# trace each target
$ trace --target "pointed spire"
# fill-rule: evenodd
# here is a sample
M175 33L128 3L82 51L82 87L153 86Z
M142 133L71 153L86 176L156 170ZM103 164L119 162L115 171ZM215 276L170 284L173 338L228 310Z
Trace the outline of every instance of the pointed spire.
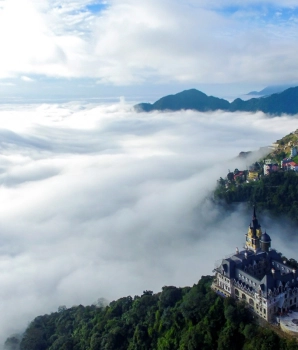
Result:
M253 235L255 238L256 234L256 230L260 228L260 226L257 219L256 214L256 207L254 204L253 209L253 215L251 227L253 231Z

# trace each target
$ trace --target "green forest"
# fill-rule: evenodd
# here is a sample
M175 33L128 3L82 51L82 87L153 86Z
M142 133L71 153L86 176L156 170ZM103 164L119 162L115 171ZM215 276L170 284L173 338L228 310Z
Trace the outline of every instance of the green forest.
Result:
M193 350L232 349L261 350L298 350L298 345L294 339L289 340L281 338L272 330L258 326L246 306L230 298L223 299L210 289L213 276L203 276L199 282L192 287L177 288L173 286L165 286L160 293L155 294L151 291L144 291L142 296L124 297L112 302L107 306L75 306L70 308L60 307L58 311L51 314L37 317L30 324L21 339L16 336L9 337L5 343L5 350L140 350Z
M225 205L237 202L248 202L251 204L256 204L259 211L263 210L267 210L274 215L285 215L294 221L298 223L298 175L293 171L281 171L272 173L268 176L263 176L257 181L246 183L234 183L226 189L224 182L220 180L214 193L214 196L217 201L223 201Z

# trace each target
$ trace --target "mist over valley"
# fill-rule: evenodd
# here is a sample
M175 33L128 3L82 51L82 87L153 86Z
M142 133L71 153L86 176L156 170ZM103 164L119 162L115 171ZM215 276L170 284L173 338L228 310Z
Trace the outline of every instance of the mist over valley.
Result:
M1 344L10 334L23 332L30 320L40 314L56 311L60 305L70 306L91 304L102 297L110 301L128 295L139 295L146 289L158 292L164 285L187 286L197 282L202 275L212 274L215 261L233 252L236 246L242 246L251 215L244 204L232 212L227 212L213 203L210 197L219 177L225 175L228 169L245 168L251 160L236 158L240 151L258 150L297 128L296 117L283 116L269 119L263 114L216 112L205 113L189 111L163 113L155 112L149 114L133 112L132 106L123 100L116 104L85 104L77 103L26 105L1 105L0 110L1 127L0 134L1 163L0 268L2 311L0 318ZM279 246L284 254L295 258L297 244L294 239L290 246L284 238L296 232L286 221L277 222L265 217L259 217L260 222L272 236L273 246Z

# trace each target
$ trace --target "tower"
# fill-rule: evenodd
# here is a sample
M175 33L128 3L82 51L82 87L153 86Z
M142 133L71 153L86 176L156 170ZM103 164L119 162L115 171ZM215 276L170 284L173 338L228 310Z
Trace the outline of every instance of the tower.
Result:
M255 252L260 248L260 239L262 235L261 227L259 223L258 222L256 215L255 207L254 206L252 221L248 229L248 233L246 235L246 242L245 247Z
M268 252L270 247L271 247L271 239L269 235L265 232L261 235L260 241L261 249L261 250L265 252Z

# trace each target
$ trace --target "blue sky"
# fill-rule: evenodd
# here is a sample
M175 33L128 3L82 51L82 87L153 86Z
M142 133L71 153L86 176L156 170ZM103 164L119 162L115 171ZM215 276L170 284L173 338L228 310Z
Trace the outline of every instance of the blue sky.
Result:
M261 89L267 85L296 84L298 77L296 48L298 44L298 7L295 0L286 0L281 4L274 0L257 1L253 0L242 2L235 0L222 1L188 0L183 2L176 0L121 0L94 1L86 0L45 0L38 2L31 0L0 0L0 42L1 46L0 69L0 98L57 95L57 91L68 98L87 95L94 96L111 96L125 95L132 100L134 95L149 95L148 91L156 91L160 95L194 87L219 95L228 91L232 94Z
M277 25L291 25L295 24L298 20L298 7L283 7L282 2L279 7L274 4L267 4L265 5L255 4L244 6L235 5L233 6L228 6L221 9L219 11L222 15L228 17L241 16L244 20L249 22L254 23L255 26L259 26L272 24ZM244 13L254 14L254 16L248 16Z
M107 3L99 2L93 2L95 3L88 4L86 7L86 9L94 14L98 14L99 13L103 10L107 8Z

